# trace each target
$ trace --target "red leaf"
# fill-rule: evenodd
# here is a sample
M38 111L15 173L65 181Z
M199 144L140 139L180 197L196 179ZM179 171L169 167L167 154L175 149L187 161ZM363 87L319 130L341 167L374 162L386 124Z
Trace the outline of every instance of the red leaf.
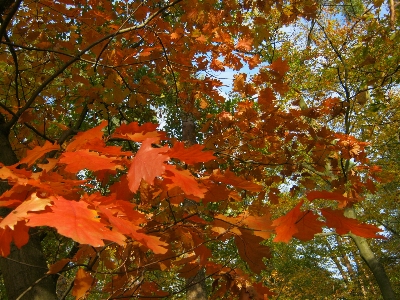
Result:
M190 165L201 162L207 162L216 158L211 151L202 151L205 146L197 144L185 149L183 142L176 142L173 147L167 154L172 158L176 158Z
M173 187L178 186L181 188L186 195L192 195L200 198L204 197L204 193L206 192L206 188L200 188L198 183L193 176L188 170L177 170L175 166L169 165L165 166L166 170L165 177L172 181L172 184L167 183L168 187L172 189Z
M14 231L13 231L8 227L4 228L6 229L0 228L0 255L3 257L7 257L10 253L10 246L11 242L13 239L13 235Z
M215 170L217 171L214 171L211 177L212 180L220 182L227 184L232 185L238 188L243 189L254 192L259 192L263 190L263 187L259 185L236 176L234 173L227 169L223 175L219 170Z
M13 235L13 239L14 243L19 249L23 246L27 244L29 240L29 227L26 226L26 222L19 222L14 226Z
M10 229L8 226L4 228L0 228L0 255L4 257L8 256L10 253L10 244L12 240L19 249L23 246L28 242L29 238L29 234L28 233L29 229L26 225L25 227L25 222L19 222L14 226L14 230Z
M54 204L51 208L51 212L36 214L31 213L28 216L29 221L27 225L32 227L37 226L48 226L55 227L60 234L70 238L82 244L88 244L96 247L104 245L103 239L113 241L121 245L124 244L125 237L121 234L116 232L110 231L105 225L101 223L96 211L87 208L88 204L82 201L79 202L66 200L62 197L51 197L54 203Z
M214 184L209 187L203 199L201 200L205 203L214 202L224 201L229 198L230 190L229 190L225 187L220 185L216 185Z
M113 170L117 169L119 165L116 163L114 158L109 158L105 156L99 154L95 152L91 152L87 150L79 150L75 152L71 152L63 153L59 163L67 164L65 169L67 172L74 173L81 171L79 170L88 169L94 171L109 169Z
M313 239L315 234L318 233L322 232L322 226L325 226L326 224L318 220L318 216L313 214L311 211L306 211L308 212L303 212L303 214L300 218L296 223L296 227L297 229L299 231L292 236L303 241L307 241Z
M283 242L288 243L292 236L298 232L298 227L297 229L296 223L299 219L303 213L299 210L303 203L302 200L299 204L285 215L273 221L272 225L276 227L275 230L277 234L273 241L276 242Z
M43 146L37 146L33 149L27 151L27 156L20 161L19 164L23 164L25 163L29 165L27 166L30 166L36 162L36 160L40 158L47 153L54 150L59 150L60 146L58 144L54 144L54 145L48 141L47 140Z
M346 234L350 232L358 236L368 238L382 238L382 236L378 235L377 232L383 231L377 227L373 225L360 223L357 219L348 218L343 215L344 211L342 210L334 210L327 208L321 210L322 214L326 218L326 222L328 227L335 228L337 233L341 235Z
M139 187L140 183L143 178L147 183L152 184L154 183L154 178L163 174L165 169L165 164L163 163L170 158L165 154L161 154L167 152L168 147L158 148L154 148L150 145L156 140L154 139L146 139L142 144L139 150L133 160L127 175L129 186L128 184L129 188L132 192L136 192Z
M67 259L62 259L53 264L49 266L49 272L48 270L47 274L55 274L61 271L71 260L66 258Z

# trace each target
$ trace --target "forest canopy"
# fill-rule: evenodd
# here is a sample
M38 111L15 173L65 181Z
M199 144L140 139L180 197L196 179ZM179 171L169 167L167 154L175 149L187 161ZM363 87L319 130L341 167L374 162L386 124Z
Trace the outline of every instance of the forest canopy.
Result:
M396 299L400 295L399 242L399 90L399 40L398 3L394 1L344 0L257 1L241 0L161 0L124 1L92 0L0 0L0 239L1 299L228 299Z

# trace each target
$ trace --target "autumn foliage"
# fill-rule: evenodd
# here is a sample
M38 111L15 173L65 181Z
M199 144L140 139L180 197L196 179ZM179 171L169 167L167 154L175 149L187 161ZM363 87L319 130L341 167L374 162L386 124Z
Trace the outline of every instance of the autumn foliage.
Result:
M270 15L281 24L289 24L300 18L313 19L318 2L310 1L169 1L38 1L26 2L17 1L5 11L19 22L10 23L1 46L1 65L9 64L1 83L1 112L9 129L14 126L15 134L10 135L10 142L20 161L10 165L4 162L0 169L0 178L11 186L0 198L0 206L12 211L0 221L0 255L9 256L11 242L21 249L28 241L30 227L67 238L76 250L70 256L60 257L49 266L48 275L75 271L72 294L78 299L100 288L109 298L173 296L173 292L157 281L157 272L173 272L182 278L192 278L202 267L212 282L212 298L236 295L243 299L264 299L273 293L252 275L262 273L272 254L265 240L288 243L294 238L307 241L329 229L342 236L349 233L368 238L380 238L378 227L344 216L345 209L363 200L364 190L373 191L379 168L369 165L366 153L367 144L350 135L313 123L318 119L331 119L341 114L335 109L340 103L336 98L326 97L317 106L305 109L299 107L298 99L282 102L291 85L284 79L290 68L288 62L278 54L267 65L255 50L269 34ZM168 109L177 116L178 124L187 117L197 120L198 144L193 145L162 129L154 117L157 110ZM201 71L224 71L226 67L239 72L233 80L232 89L238 99L230 110L218 89L223 83ZM218 255L219 248L228 246L235 250L233 255L241 264L234 265ZM286 189L296 203L289 209L279 210L282 189ZM357 166L343 176L343 165L347 159ZM251 78L241 70L243 66L260 70ZM319 188L319 181L329 181L330 189ZM12 95L6 96L6 86L12 86ZM15 5L19 10L11 12Z
M121 267L112 260L133 259L134 269L125 262L126 274L113 279L121 283L104 286L105 292L129 295L133 290L123 288L124 276L134 276L146 269L181 268L182 276L189 276L199 265L206 268L206 273L217 279L222 276L231 276L234 271L208 260L213 256L206 244L212 241L225 241L233 237L240 256L254 273L260 273L263 268L263 257L269 257L270 251L259 243L274 234L274 242L288 242L293 237L303 240L309 240L325 226L336 228L338 234L352 233L366 237L377 237L378 228L344 217L343 211L326 208L321 210L324 221L313 211L304 207L304 200L283 216L272 221L267 209L262 214L256 213L263 206L264 188L261 180L249 180L230 171L213 168L221 158L199 145L187 147L181 142L167 138L164 132L156 130L156 125L149 123L140 126L136 123L124 124L107 137L103 131L108 122L103 121L100 125L88 131L80 133L67 144L61 145L46 143L27 152L27 156L14 166L2 166L0 176L11 184L12 188L1 197L1 205L14 210L1 221L1 252L5 257L9 254L11 240L20 248L28 241L28 227L45 226L53 227L60 234L70 238L83 246L70 261L81 263L93 255L105 263L111 271ZM240 213L233 216L225 216L206 204L216 203L220 206L228 206L231 201L240 201L246 192L246 197L254 197L254 202ZM337 193L320 191L308 193L306 199L312 201L317 198L344 203L358 200ZM121 147L107 146L107 142L115 139L136 142L141 144L137 152L123 151ZM76 283L89 290L94 281L89 279L90 284L84 284L91 275L81 269L76 276ZM187 198L199 204L194 211L186 211L183 203ZM97 182L108 192L95 191ZM50 158L47 154L56 150L58 154ZM62 264L53 272L60 272L66 263ZM81 172L85 173L79 181L75 176ZM157 205L160 212L155 216L153 210ZM257 285L256 290L262 294L264 289ZM146 290L135 288L141 294ZM247 114L252 110L248 103ZM145 257L149 250L153 255ZM193 269L186 270L191 264Z

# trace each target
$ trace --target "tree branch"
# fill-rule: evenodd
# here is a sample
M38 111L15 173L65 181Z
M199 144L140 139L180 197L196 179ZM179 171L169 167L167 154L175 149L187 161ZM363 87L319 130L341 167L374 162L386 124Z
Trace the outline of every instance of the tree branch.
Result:
M67 62L52 75L47 78L32 94L23 107L18 110L10 121L5 126L8 130L17 122L19 118L25 110L29 108L43 90L55 79L61 74L70 66L77 61L81 59L79 58L95 46L106 40L118 35L143 28L157 16L170 7L171 7L184 0L176 0L170 4L163 7L151 15L144 21L141 24L127 28L119 30L115 33L109 34L101 38L95 42L91 44L82 50L77 54L72 59Z

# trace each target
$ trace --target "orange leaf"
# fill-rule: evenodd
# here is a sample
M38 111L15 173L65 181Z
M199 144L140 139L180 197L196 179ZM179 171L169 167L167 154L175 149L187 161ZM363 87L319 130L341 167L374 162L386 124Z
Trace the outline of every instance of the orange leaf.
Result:
M60 146L58 144L54 144L54 145L48 141L46 141L44 145L40 147L41 146L37 146L33 149L27 151L27 156L20 161L19 164L23 164L25 163L29 165L27 166L30 166L36 162L36 160L40 158L47 153L54 150L59 150Z
M316 199L335 200L339 202L339 208L346 206L346 205L351 199L342 195L342 194L334 192L322 191L312 191L307 193L307 198L310 202Z
M327 226L332 227L330 228L335 228L337 233L341 235L346 234L350 232L358 236L368 238L382 238L382 236L378 235L377 232L383 231L377 227L373 225L360 223L358 220L350 218L345 217L342 210L334 210L327 208L321 210L322 214L326 219Z
M72 292L72 295L76 297L77 300L83 298L89 290L94 282L94 278L87 272L82 268L79 268L77 272L75 277L74 284Z
M71 260L69 259L61 259L55 263L51 265L50 264L49 271L48 270L47 274L55 274L61 271Z
M16 208L3 219L0 224L0 228L4 228L7 226L12 229L14 229L14 225L16 225L18 221L24 220L28 214L29 211L39 211L44 210L47 205L49 205L51 200L48 198L37 198L36 194L32 194L29 200L25 201Z
M254 272L258 274L266 267L262 260L263 257L270 258L271 256L270 248L266 246L260 244L264 239L255 235L251 234L249 230L241 230L242 234L241 236L235 235L235 242L237 246L240 256L244 260L248 263L250 269Z
M96 247L104 245L103 239L113 241L121 245L124 244L125 237L119 233L111 231L101 222L96 211L87 208L88 204L82 201L77 202L67 200L62 197L51 197L54 203L54 204L51 208L51 212L39 213L32 213L27 216L29 221L27 225L32 227L37 226L48 226L55 227L60 234L70 238L82 244L88 244Z
M219 60L217 59L213 59L210 65L210 68L215 71L225 71L225 67L223 63Z
M136 240L148 247L152 251L157 254L163 254L167 252L166 246L169 244L160 241L158 237L145 234L145 233L138 232L142 228L133 224L129 221L118 217L113 216L111 212L108 209L100 207L101 212L105 214L112 226L116 228L121 233L131 237Z
M253 38L246 38L244 37L239 40L236 46L237 49L246 51L250 51L252 48L253 42Z
M20 248L25 245L28 241L29 240L29 236L28 231L29 231L29 227L25 226L25 222L19 222L14 226L14 230L10 229L8 226L4 228L0 228L0 255L4 257L8 256L10 253L10 245L11 241L14 241L14 244L19 248Z
M290 70L288 63L281 58L279 58L273 62L269 67L272 70L277 73L281 76L285 75L286 72Z
M81 132L77 134L77 135L71 143L67 146L66 151L71 152L75 151L79 149L83 146L89 141L98 139L101 140L103 136L103 134L102 129L107 126L108 122L106 121L102 121L102 123L98 126L84 132Z
M244 88L245 88L245 84L247 76L247 74L243 73L239 74L234 76L234 84L233 91L238 92L243 92Z
M276 242L283 242L288 243L292 236L298 232L298 227L297 229L296 223L299 219L303 213L299 210L303 203L303 201L299 201L301 202L294 208L285 215L273 221L272 225L276 227L275 230L277 234L273 241Z
M183 142L176 142L173 147L167 154L172 158L176 158L190 165L201 162L207 162L216 158L211 151L202 151L205 146L197 144L185 149Z
M250 229L254 230L254 235L260 236L261 237L265 239L269 238L271 234L273 228L272 225L271 217L270 213L268 213L263 216L248 216L243 219L243 224L247 225Z
M81 171L79 170L88 169L94 171L109 169L114 170L118 168L118 164L114 163L115 159L106 157L95 152L91 152L87 150L79 150L75 152L71 152L63 153L61 158L59 162L67 165L65 169L67 172L74 173Z
M238 188L254 192L259 192L263 190L263 187L255 183L248 181L236 176L234 173L227 169L223 175L219 170L215 170L217 171L214 171L211 177L212 180L224 183L230 185L232 185Z
M144 124L140 126L137 122L133 122L129 124L123 124L115 130L116 131L112 134L112 138L119 138L133 141L138 142L142 142L149 138L157 138L157 141L161 139L166 139L165 132L161 131L157 131L158 125L150 122Z
M295 224L298 232L293 235L293 237L297 238L303 241L307 241L313 239L315 234L318 233L322 232L322 226L325 226L326 224L318 220L318 216L313 214L311 211L301 213L303 214L300 218Z
M173 182L171 184L167 183L168 187L172 189L173 187L178 186L181 188L186 195L191 195L202 198L207 189L203 188L200 188L198 183L193 176L188 170L177 170L175 166L169 165L165 165L166 171L165 178L166 178Z
M164 162L170 158L165 154L161 154L167 152L167 146L160 148L154 148L150 145L157 140L153 138L151 139L147 139L142 143L141 147L134 158L131 165L127 175L129 186L128 184L129 188L132 192L136 192L139 187L140 183L143 178L147 183L152 184L154 183L154 178L164 173L165 167Z

